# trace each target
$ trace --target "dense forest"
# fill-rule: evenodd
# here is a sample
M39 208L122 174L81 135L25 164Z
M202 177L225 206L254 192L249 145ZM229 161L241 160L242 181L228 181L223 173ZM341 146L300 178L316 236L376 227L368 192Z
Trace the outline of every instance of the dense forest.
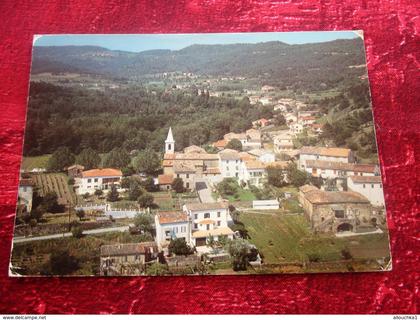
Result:
M241 132L251 127L251 121L264 117L269 118L273 115L272 107L267 106L251 107L247 98L240 100L213 97L196 92L168 92L163 90L151 92L140 86L131 87L123 89L109 89L105 91L89 90L81 88L66 88L42 82L31 82L30 97L25 135L24 156L31 156L51 153L61 146L69 147L72 152L78 154L82 149L90 148L99 153L106 153L116 148L124 148L127 152L151 148L157 151L162 151L169 126L173 127L177 150L193 144L202 145L218 140L230 131Z
M338 85L346 86L367 72L365 68L353 67L365 64L364 48L362 38L347 40L338 40L321 43L290 45L277 41L253 44L209 45L193 45L180 50L153 50L136 53L110 50L101 47L83 46L35 47L32 68L32 73L53 72L78 72L138 80L145 75L176 71L181 72L190 72L203 75L222 76L241 76L263 80L266 84L270 84L282 88L289 88L293 90L321 90L334 88Z

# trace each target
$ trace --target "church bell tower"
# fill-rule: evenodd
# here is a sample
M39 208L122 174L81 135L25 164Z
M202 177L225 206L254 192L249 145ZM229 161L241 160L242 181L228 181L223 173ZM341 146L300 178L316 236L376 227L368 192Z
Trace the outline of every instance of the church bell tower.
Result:
M170 154L174 153L175 145L175 140L174 140L171 127L170 126L169 131L167 137L165 141L165 153L169 153Z

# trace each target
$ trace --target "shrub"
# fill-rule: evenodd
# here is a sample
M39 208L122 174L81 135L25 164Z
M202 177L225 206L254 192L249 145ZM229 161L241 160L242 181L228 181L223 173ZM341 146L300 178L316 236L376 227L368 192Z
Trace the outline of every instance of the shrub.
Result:
M183 255L188 255L193 253L193 251L190 246L186 243L185 239L178 238L171 240L171 241L168 247L168 249L170 254Z
M341 250L341 254L344 259L349 260L353 258L353 257L349 249L347 248L345 248Z
M71 233L72 231L72 236L75 238L79 238L83 237L83 230L81 226L74 226L73 228L72 226Z

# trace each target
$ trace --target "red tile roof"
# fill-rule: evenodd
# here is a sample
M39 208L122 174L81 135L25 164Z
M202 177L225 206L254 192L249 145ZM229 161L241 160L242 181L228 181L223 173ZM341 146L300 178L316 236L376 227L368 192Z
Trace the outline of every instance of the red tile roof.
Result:
M113 177L117 176L121 177L123 175L122 174L121 170L117 169L109 168L104 168L102 169L95 169L84 171L82 172L82 176L83 178L88 177Z
M349 178L355 183L382 183L382 181L381 176L350 176Z
M181 222L188 222L188 216L185 212L179 211L164 211L157 213L158 220L160 224L178 223Z
M174 177L173 175L167 174L168 175L163 174L158 176L158 183L159 185L163 185L172 184Z

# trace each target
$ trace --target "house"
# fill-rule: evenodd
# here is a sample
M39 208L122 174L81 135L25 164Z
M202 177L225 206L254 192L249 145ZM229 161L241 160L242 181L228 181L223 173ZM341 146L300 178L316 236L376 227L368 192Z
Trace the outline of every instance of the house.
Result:
M323 129L324 125L323 124L313 123L310 127L313 132L317 134L319 134L323 133Z
M259 102L263 105L269 105L273 103L273 98L271 97L261 97L259 100Z
M272 152L268 150L262 149L253 149L247 152L252 156L256 158L260 161L264 163L271 163L275 161L275 154Z
M294 148L293 139L292 135L288 132L287 131L273 137L274 150L278 153L287 151L295 149Z
M274 111L280 111L284 113L287 112L288 108L286 107L288 106L282 103L278 103L280 104L277 104L273 107Z
M224 140L228 141L228 142L234 139L236 139L240 141L244 150L248 149L261 148L261 134L258 130L254 129L250 129L243 133L235 133L231 132L229 133L224 135Z
M309 221L311 226L314 231L323 232L331 232L335 233L345 231L356 231L360 226L369 225L374 220L372 207L368 199L359 193L355 192L333 191L323 191L313 186L305 185L299 188L299 201L303 208L306 217Z
M242 167L242 173L240 179L241 182L245 182L249 185L253 185L258 187L262 185L266 176L266 164L258 160L247 160L249 161L244 161Z
M206 246L209 237L213 237L216 242L222 237L226 237L229 239L233 239L234 232L228 227L232 222L227 202L216 202L214 203L188 203L183 206L183 212L187 214L191 222L191 240L190 242L192 246L199 247Z
M264 118L262 118L252 122L253 127L256 128L263 127L267 126L270 122L270 121Z
M105 276L120 275L139 275L144 273L145 269L146 263L157 259L159 252L155 242L143 242L141 243L128 243L122 244L102 245L100 248L100 274Z
M347 179L347 176L376 176L379 172L379 167L375 164L362 164L339 162L334 161L316 160L306 160L305 170L313 176L316 177L320 177L324 179L330 178L331 179L339 178L343 178Z
M308 126L314 123L315 123L316 119L314 116L302 116L298 118L298 122L304 126Z
M18 204L20 207L21 211L31 212L32 208L33 197L33 193L34 185L32 179L28 178L21 178L19 182L18 195Z
M335 148L321 147L305 146L300 149L299 154L299 168L306 171L306 160L320 160L337 162L350 163L354 163L354 157L353 153L350 149L344 148Z
M384 207L385 203L382 183L381 176L350 176L347 181L347 185L349 190L360 193L364 196L370 201L372 205Z
M297 135L302 133L304 128L304 127L301 123L295 122L293 122L289 124L289 131L291 134L296 136Z
M212 144L213 147L218 149L219 150L223 150L226 146L228 142L229 141L227 141L223 139L217 141Z
M157 183L159 186L160 190L171 190L172 188L172 183L174 179L174 176L171 174L162 174L158 176Z
M191 227L188 215L184 212L180 211L163 211L159 212L155 215L156 237L156 241L160 249L161 248L166 247L172 239L179 238L185 239L186 243L191 243Z
M290 124L291 123L297 122L298 119L297 118L296 114L292 112L293 113L287 113L284 117L286 121L286 123Z
M273 86L265 85L263 87L262 85L261 91L265 93L271 92L275 90L275 88Z
M68 176L71 178L80 178L82 175L83 169L84 171L84 166L76 164L67 168Z
M122 173L121 170L112 168L104 168L102 169L93 169L82 172L82 177L78 179L77 186L77 193L82 195L87 193L92 194L97 190L102 190L106 191L110 190L112 185L115 185L119 190L122 177Z
M253 95L248 97L251 105L255 105L259 100L260 97L256 95Z
M218 153L219 157L219 166L221 174L223 178L227 178L234 177L239 178L241 173L241 168L242 160L240 156L238 151L230 149L226 149Z

